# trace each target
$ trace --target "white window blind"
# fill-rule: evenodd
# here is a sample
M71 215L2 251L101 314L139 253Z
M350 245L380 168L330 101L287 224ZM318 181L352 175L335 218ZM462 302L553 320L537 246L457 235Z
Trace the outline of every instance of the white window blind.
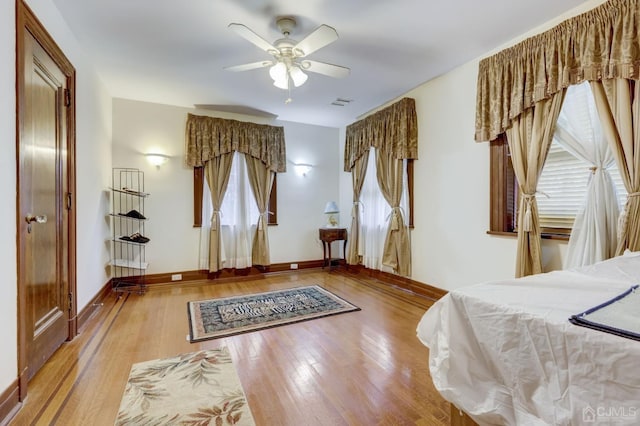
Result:
M556 131L538 183L538 194L537 198L541 228L572 228L577 214L584 210L587 199L593 199L595 193L601 193L595 188L587 198L587 188L594 173L591 167L599 162L608 165L608 170L616 190L615 196L620 207L626 200L626 192L616 164L610 152L606 147L607 142L601 126L592 92L589 84L585 82L579 85L569 86L558 119Z
M538 191L537 200L540 219L540 226L544 228L572 228L575 217L584 202L587 184L591 175L590 165L580 160L567 151L554 139L552 143L541 175L538 182ZM608 170L615 184L620 207L624 206L626 199L626 191L617 167L615 165Z

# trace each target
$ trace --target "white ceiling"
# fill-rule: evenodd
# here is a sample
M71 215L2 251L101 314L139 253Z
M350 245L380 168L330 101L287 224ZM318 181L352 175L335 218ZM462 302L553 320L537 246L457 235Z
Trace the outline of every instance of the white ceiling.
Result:
M247 107L277 115L278 119L336 127L349 124L365 113L403 94L421 84L493 49L564 12L581 4L584 0L393 0L108 0L53 0L79 41L87 50L112 96L180 106L207 105L224 105L228 108ZM296 17L298 25L290 37L300 40L322 23L334 27L340 36L339 40L309 55L310 59L342 65L351 68L350 76L342 80L311 73L306 84L292 90L293 103L285 104L286 92L273 86L267 68L237 73L226 71L222 67L270 59L269 55L227 28L229 23L242 23L270 42L282 37L275 25L275 17L284 15ZM330 105L337 98L353 99L347 107Z

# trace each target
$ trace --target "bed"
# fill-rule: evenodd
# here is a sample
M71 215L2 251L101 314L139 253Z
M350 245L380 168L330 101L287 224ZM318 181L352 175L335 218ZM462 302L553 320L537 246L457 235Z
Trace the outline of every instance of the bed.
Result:
M594 423L600 424L640 424L640 342L612 334L575 325L569 322L570 317L613 298L640 282L640 252L635 252L579 269L553 272L517 279L477 284L452 291L438 301L424 314L417 328L418 339L429 348L429 365L433 383L443 397L467 414L480 425L574 425Z

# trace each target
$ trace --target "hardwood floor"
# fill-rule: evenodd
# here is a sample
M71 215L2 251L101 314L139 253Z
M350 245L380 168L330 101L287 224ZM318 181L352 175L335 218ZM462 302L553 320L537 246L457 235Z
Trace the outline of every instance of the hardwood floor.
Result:
M27 401L10 424L109 425L113 425L131 365L138 362L223 346L229 348L257 425L449 425L450 406L434 389L428 370L428 349L418 341L415 330L419 320L432 301L368 279L361 279L336 271L311 270L270 275L264 278L231 283L187 283L153 287L143 296L133 294L120 298L110 297L73 342L65 343L29 384ZM191 344L187 340L188 329L186 307L188 301L273 290L317 283L363 309L362 310L224 338Z

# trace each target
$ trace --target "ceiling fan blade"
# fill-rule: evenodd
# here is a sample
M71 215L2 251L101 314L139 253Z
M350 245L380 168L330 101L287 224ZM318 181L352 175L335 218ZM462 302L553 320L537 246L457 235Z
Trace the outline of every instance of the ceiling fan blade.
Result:
M239 35L258 47L263 50L271 54L272 54L278 50L270 43L258 35L250 29L244 25L236 23L232 23L227 26Z
M301 64L303 70L317 73L326 75L331 77L338 78L342 78L347 77L350 73L350 69L345 67L340 66L327 63L309 60L304 60Z
M272 61L259 61L256 62L244 64L234 66L224 67L225 70L230 71L238 72L267 67L272 65L275 63Z
M339 37L335 29L329 26L323 24L298 43L294 48L294 50L298 56L303 57L337 40Z

